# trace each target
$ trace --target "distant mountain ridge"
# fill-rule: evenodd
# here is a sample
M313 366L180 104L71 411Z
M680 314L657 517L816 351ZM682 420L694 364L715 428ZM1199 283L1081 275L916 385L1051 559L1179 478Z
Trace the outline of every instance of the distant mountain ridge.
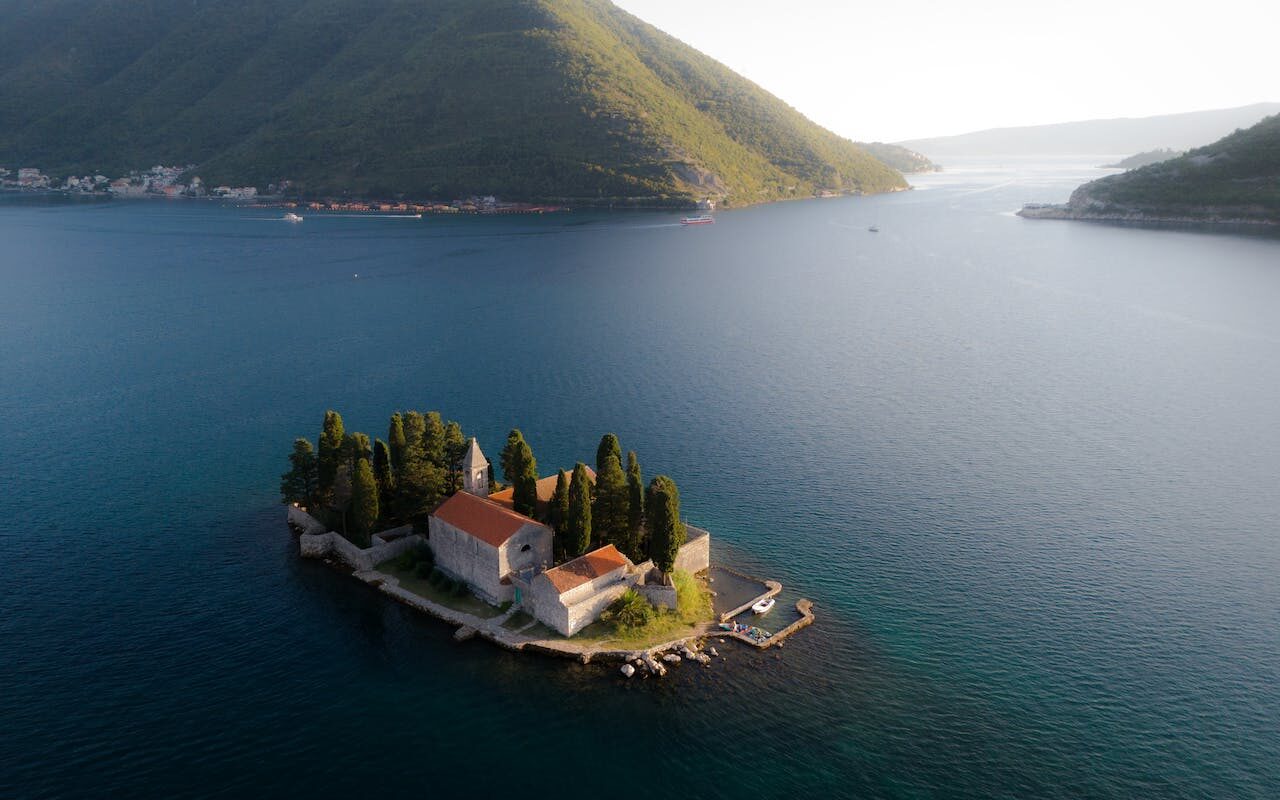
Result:
M113 175L154 164L195 164L206 185L224 182L264 185L287 178L304 194L451 197L488 193L514 199L685 205L705 196L736 205L830 192L879 192L907 188L902 176L851 142L816 125L775 97L717 62L603 0L202 0L183 4L165 0L0 0L0 165L40 167L54 175L95 171Z
M1022 216L1036 218L1162 222L1280 223L1280 113L1185 155L1086 183L1073 192L1067 204L1060 206L1030 206L1019 212Z
M958 157L1025 156L1044 155L1120 155L1168 148L1186 150L1212 142L1238 129L1252 126L1263 118L1280 112L1280 103L1270 102L1234 108L1135 118L1104 119L1062 123L1049 125L991 129L953 136L911 140L897 143L920 152L935 161Z

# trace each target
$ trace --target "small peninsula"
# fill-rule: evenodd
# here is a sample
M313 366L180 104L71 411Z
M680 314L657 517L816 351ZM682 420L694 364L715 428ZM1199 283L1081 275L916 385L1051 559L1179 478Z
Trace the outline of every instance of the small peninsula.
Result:
M1169 160L1184 155L1186 151L1180 151L1167 148L1162 148L1135 154L1122 159L1115 163L1101 165L1102 168L1130 170Z
M1280 114L1268 118L1247 129L1239 130L1210 145L1197 148L1181 156L1087 183L1075 189L1066 205L1030 204L1017 213L1025 218L1112 221L1116 222L1258 225L1280 225Z
M636 452L624 453L615 434L601 437L593 468L583 463L541 477L534 453L520 430L511 430L498 460L505 486L475 438L465 437L458 422L445 422L437 412L392 414L386 441L346 431L340 414L328 410L316 448L308 438L296 438L280 491L303 557L323 559L400 602L456 626L455 639L484 638L506 648L580 659L621 661L623 675L663 675L671 665L689 660L707 666L720 655L705 639L736 640L758 648L781 646L784 638L814 621L810 601L799 600L792 615L771 611L782 584L747 576L711 561L711 533L688 523L681 514L679 489L671 478L662 474L645 483ZM765 620L785 626L772 632L761 627Z

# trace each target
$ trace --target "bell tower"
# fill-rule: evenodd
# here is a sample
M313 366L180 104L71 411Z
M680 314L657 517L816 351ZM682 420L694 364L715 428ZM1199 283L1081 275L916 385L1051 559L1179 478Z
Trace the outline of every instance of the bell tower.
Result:
M462 462L463 484L463 490L474 495L484 498L488 497L490 493L488 474L489 463L481 451L474 436L469 442L467 451Z

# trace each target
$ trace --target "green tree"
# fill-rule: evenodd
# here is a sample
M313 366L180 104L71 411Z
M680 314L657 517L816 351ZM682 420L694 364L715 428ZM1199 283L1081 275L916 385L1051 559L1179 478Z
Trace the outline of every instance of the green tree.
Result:
M344 425L339 413L329 409L325 414L322 432L319 441L317 463L318 491L322 502L332 503L334 486L338 469L344 460L343 448L345 437Z
M284 503L297 503L308 508L313 505L318 486L318 467L316 455L312 445L307 438L295 438L293 450L289 457L291 469L281 476L281 494Z
M404 455L404 460L408 460L413 453L421 451L426 422L422 414L416 411L408 411L403 416L403 427L406 441Z
M369 438L365 433L355 432L344 437L344 447L346 460L354 467L355 462L360 459L369 460L372 456L372 446Z
M518 471L515 459L520 443L524 442L523 433L518 429L512 429L509 433L508 438L500 455L500 464L502 468L504 482L512 485Z
M569 491L569 503L566 524L566 542L567 556L576 557L586 553L590 545L592 534L591 501L591 487L585 464L579 462L574 469Z
M381 510L385 513L390 511L389 505L394 493L395 480L389 445L380 439L376 439L374 444L373 453L373 471L378 487Z
M538 499L537 494L538 469L536 460L527 442L521 441L517 449L517 474L513 484L513 507L519 513L531 516L535 513Z
M424 429L422 437L422 451L425 458L433 465L443 468L447 467L445 455L445 427L439 412L431 411L424 416Z
M448 475L447 482L448 486L447 493L452 494L461 489L462 478L461 469L461 461L465 454L468 442L463 433L460 424L455 421L449 421L446 425L444 431L444 449Z
M426 525L427 518L444 496L446 476L444 471L420 457L412 457L407 460L398 477L396 495L398 507L396 516L400 519L412 523L420 529Z
M390 459L393 472L398 471L403 464L406 446L406 437L401 413L395 412L390 419L388 434L388 443L390 451Z
M555 489L548 510L548 523L554 532L554 557L557 563L563 559L568 550L566 543L566 524L569 514L570 496L569 492L570 480L564 470L559 470Z
M664 475L659 475L650 482L646 502L646 515L649 539L649 556L668 582L680 547L685 539L684 525L680 518L679 492L673 480Z
M597 449L595 468L598 475L604 471L605 467L605 461L609 455L613 455L621 465L622 454L620 443L617 436L612 433L607 433L601 439Z
M628 553L629 509L629 494L626 476L623 471L618 457L609 451L596 478L592 519L594 531L600 544L611 543Z
M629 501L628 512L628 547L627 554L636 564L646 559L647 544L645 540L644 519L645 486L640 466L635 451L628 451L627 481Z
M368 459L360 458L356 460L352 478L351 517L352 527L356 535L356 543L364 547L368 545L370 535L379 517L379 502L377 486L373 470Z

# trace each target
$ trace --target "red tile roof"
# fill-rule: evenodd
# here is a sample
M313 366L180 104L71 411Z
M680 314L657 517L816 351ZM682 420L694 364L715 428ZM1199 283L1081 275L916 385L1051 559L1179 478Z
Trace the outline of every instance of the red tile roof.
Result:
M536 484L538 503L543 504L551 503L559 474L552 475L539 479ZM513 487L508 488L493 494L489 495L488 499L494 502L499 503L508 508L513 508L514 496L514 491ZM590 480L594 482L597 474L588 466L585 470ZM571 472L567 472L568 477L572 478Z
M573 589L620 567L631 563L614 545L609 544L595 550L557 567L547 570L544 574L551 582L560 595Z
M499 547L524 526L535 521L500 505L464 492L458 492L439 506L434 513L435 517L470 535L495 547Z

